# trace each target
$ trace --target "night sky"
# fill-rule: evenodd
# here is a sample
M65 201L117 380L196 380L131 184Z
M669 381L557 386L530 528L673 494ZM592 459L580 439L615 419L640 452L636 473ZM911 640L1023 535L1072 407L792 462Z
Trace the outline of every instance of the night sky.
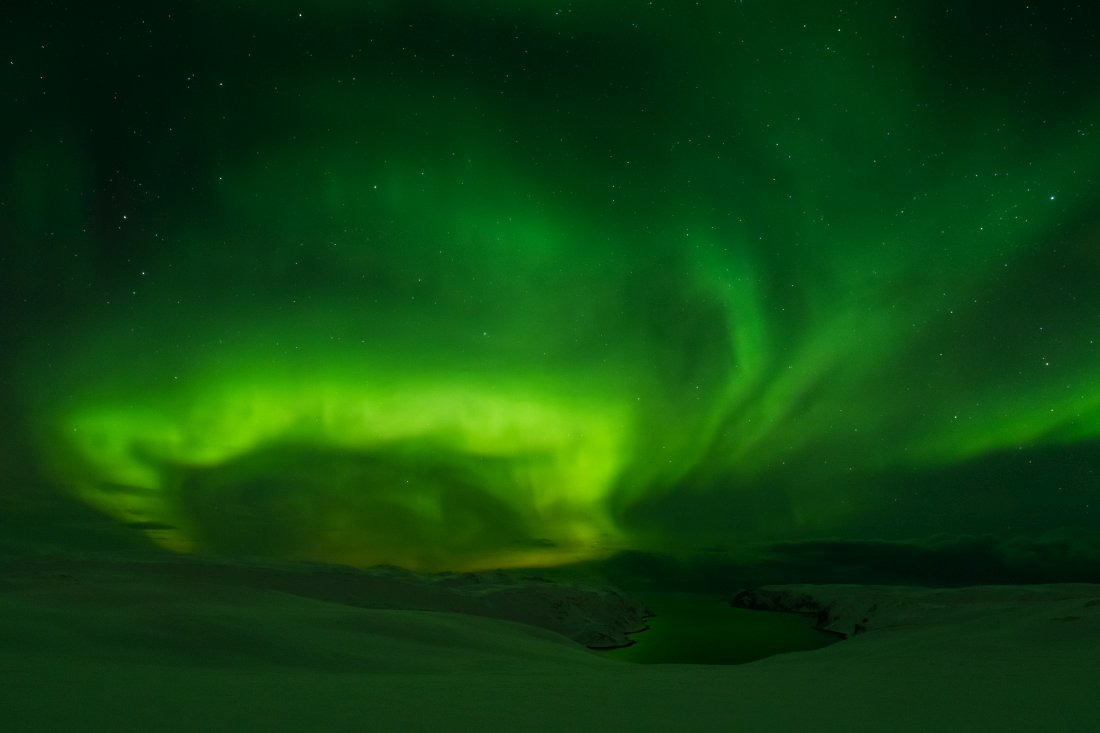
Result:
M187 3L22 3L5 14L0 47L0 352L3 507L97 516L130 526L165 549L453 569L561 563L635 551L802 547L817 557L903 546L1043 547L1061 559L1096 550L1100 507L1100 19L1091 3L701 0L697 2L194 1Z

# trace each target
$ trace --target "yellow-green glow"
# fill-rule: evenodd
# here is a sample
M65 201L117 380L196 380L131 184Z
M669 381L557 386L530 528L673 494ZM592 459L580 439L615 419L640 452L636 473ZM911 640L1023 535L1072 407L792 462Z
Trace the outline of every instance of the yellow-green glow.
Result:
M560 561L599 555L619 538L606 510L608 497L632 450L630 414L607 406L575 405L547 394L534 396L506 386L470 382L421 386L381 381L373 387L330 381L302 380L287 383L233 380L206 393L140 406L89 407L65 415L62 430L69 448L58 464L83 499L124 521L180 526L181 534L152 529L149 536L174 549L190 547L187 519L178 508L188 475L266 450L355 456L348 465L401 456L403 461L435 461L447 472L468 473L476 490L515 509L516 547L504 554L496 546L478 547L478 516L467 516L451 527L445 507L447 483L430 487L431 475L391 475L386 487L329 473L311 479L323 491L377 493L415 514L415 523L434 526L447 556L436 556L420 547L365 545L356 531L354 511L329 527L302 553L358 562L390 562L423 569Z

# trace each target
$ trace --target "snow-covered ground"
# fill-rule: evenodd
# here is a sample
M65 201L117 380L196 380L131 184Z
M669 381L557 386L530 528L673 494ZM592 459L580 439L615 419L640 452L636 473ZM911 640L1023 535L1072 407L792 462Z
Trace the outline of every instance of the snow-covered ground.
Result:
M824 612L828 627L851 634L858 622L866 632L816 651L780 655L741 666L637 665L614 661L572 640L607 644L638 623L645 610L613 591L560 585L512 574L453 575L426 579L395 570L366 571L292 564L0 557L0 729L7 731L362 731L1087 731L1100 728L1100 585L1068 585L974 588L951 590L850 586L776 586L740 598L740 604Z

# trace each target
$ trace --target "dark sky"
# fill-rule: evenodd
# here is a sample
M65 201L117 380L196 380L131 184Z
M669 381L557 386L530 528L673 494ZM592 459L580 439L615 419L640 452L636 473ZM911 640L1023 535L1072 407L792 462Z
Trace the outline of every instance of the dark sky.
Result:
M1100 19L1089 3L991 2L361 2L32 3L6 13L0 47L0 263L5 505L11 510L50 495L139 529L165 548L447 568L565 562L627 549L646 551L843 540L845 550L946 535L1010 542L1089 536L1100 525Z

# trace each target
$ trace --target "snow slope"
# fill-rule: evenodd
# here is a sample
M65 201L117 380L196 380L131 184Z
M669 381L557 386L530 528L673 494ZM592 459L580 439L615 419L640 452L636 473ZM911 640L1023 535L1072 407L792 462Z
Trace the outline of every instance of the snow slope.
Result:
M780 586L758 591L777 609L807 598L830 612L830 627L849 631L866 618L866 632L817 651L781 655L740 666L634 665L605 658L560 633L561 629L613 639L641 610L611 591L581 590L507 576L416 578L391 570L365 572L314 566L7 557L0 565L0 724L5 731L193 731L473 731L477 730L572 731L787 731L1071 731L1100 730L1100 585L1003 587L942 590L848 586ZM454 609L481 597L480 616ZM506 589L506 603L484 601ZM517 621L526 612L539 626Z

